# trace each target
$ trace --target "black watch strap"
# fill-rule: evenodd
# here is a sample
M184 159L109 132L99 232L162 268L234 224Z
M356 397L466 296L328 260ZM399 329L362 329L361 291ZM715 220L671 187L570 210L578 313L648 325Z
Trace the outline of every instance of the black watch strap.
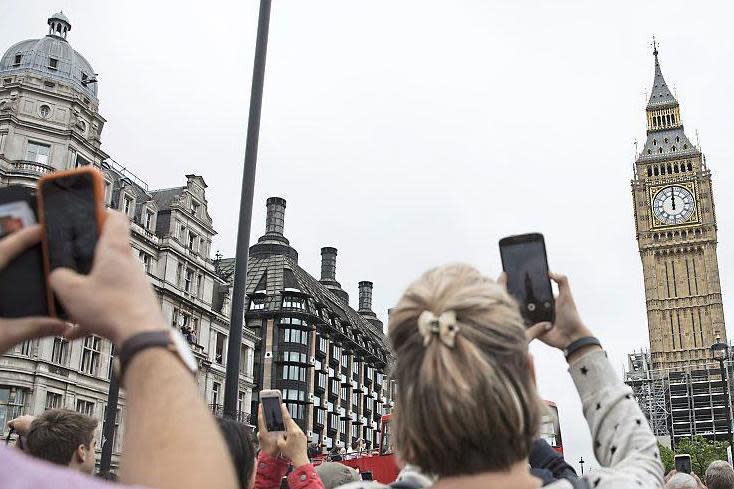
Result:
M587 336L578 339L569 344L564 350L564 355L566 359L581 348L592 345L596 345L601 347L601 342L595 337L591 336Z
M138 353L148 348L159 347L168 348L171 343L170 331L162 330L157 331L151 331L139 333L129 338L125 341L120 349L118 356L119 362L119 378L121 379L131 359Z

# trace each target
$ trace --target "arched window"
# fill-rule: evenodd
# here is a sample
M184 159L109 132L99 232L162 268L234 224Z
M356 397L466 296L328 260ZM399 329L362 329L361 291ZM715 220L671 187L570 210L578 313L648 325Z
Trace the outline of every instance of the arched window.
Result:
M676 151L676 147L674 144L671 149L671 152L675 152Z
M649 148L647 151L648 156L650 153L651 155L651 151Z
M664 143L668 143L669 142L667 137L665 138L664 139Z
M692 171L692 166L691 162L688 162L687 165L688 171Z
M679 167L677 163L675 164L674 165L674 173L679 173Z
M671 116L672 124L676 124L675 114L672 114Z
M680 142L680 140L679 136L676 136L676 142Z
M686 149L688 148L687 144L684 144L683 148Z
M653 139L653 145L656 146L657 144L657 140L655 139Z
M671 124L671 120L670 115L667 115L666 118L667 124L669 125Z
M669 163L667 166L667 174L672 174L672 167Z
M652 168L648 166L647 169L647 173L648 177L651 177L652 175Z
M659 148L659 153L663 154L661 153L663 153L663 148L661 148L663 147Z
M657 166L655 166L654 169L654 175L657 176L659 175L659 170Z

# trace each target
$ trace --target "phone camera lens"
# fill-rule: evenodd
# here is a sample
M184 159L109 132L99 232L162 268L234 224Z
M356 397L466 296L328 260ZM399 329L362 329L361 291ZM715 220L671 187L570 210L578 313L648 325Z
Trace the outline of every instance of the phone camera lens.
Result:
M537 306L533 303L529 303L527 306L527 309L531 312L535 311L536 307Z

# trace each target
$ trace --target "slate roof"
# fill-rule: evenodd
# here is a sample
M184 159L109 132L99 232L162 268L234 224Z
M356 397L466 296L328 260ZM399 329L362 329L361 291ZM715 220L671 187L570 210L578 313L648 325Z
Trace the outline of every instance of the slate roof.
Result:
M651 95L647 105L647 109L651 110L677 106L678 103L665 81L663 76L658 58L658 52L656 48L654 52L655 66L655 71Z
M662 130L648 131L646 143L641 153L638 158L638 161L652 162L657 161L663 161L701 154L699 150L687 137L682 126Z
M186 188L187 187L175 187L175 188L156 190L151 191L151 195L158 204L160 211L167 211L171 209L171 205Z

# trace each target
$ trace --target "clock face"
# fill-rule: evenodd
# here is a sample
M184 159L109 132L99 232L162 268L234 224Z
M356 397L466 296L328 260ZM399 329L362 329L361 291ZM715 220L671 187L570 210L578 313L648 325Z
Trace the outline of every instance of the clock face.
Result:
M662 189L654 196L653 203L653 211L655 216L662 224L667 225L681 224L689 220L693 215L695 208L695 200L692 194L687 188L677 185L672 185Z

